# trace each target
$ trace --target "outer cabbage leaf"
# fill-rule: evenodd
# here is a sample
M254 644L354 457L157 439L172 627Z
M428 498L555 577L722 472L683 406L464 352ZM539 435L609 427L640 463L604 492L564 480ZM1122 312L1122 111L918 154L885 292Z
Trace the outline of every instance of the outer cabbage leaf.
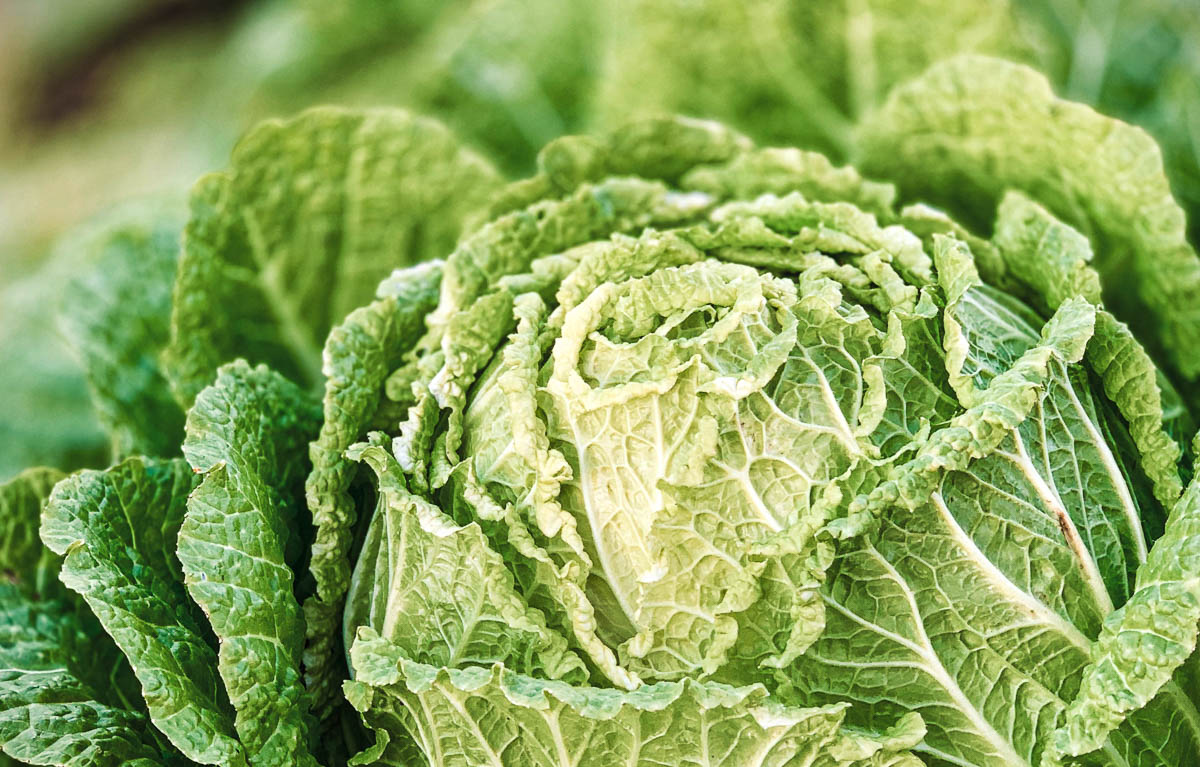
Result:
M1092 647L1091 662L1085 672L1078 696L1072 701L1061 728L1056 732L1055 747L1058 755L1082 755L1100 748L1108 735L1133 712L1140 710L1159 694L1183 696L1173 681L1176 671L1195 653L1200 625L1200 482L1193 481L1172 511L1165 530L1138 571L1136 591L1119 610L1110 615L1098 640ZM1189 724L1200 744L1200 714L1194 706L1182 708L1190 717Z
M1123 0L1098 6L1082 0L1048 3L1035 0L1017 0L1016 5L1044 34L1047 43L1040 46L1037 67L1051 76L1066 98L1094 105L1101 111L1147 129L1161 145L1172 185L1187 210L1193 242L1200 241L1200 144L1195 139L1200 122L1199 95L1193 85L1200 73L1200 60L1193 43L1200 34L1200 20L1189 0Z
M298 537L305 450L316 431L317 408L295 385L263 366L253 369L242 360L220 368L215 383L201 393L188 416L184 455L203 480L187 500L187 511L179 532L178 552L187 589L209 618L220 647L214 668L219 671L234 711L234 725L251 765L317 765L310 749L310 725L300 668L305 625L293 589L294 574L286 558L287 542Z
M176 538L184 516L186 499L197 481L185 462L131 458L104 472L83 471L58 484L44 512L41 536L47 547L64 557L60 578L67 587L78 592L128 659L141 686L151 720L186 757L203 764L245 765L245 755L234 734L233 713L217 672L217 654L210 643L210 630L187 594L175 552Z
M159 742L136 692L128 664L86 609L80 611L77 604L55 600L31 601L16 586L0 585L0 721L0 755L27 764L66 767L156 767L182 763L177 753Z
M0 385L4 393L4 407L0 411L0 480L8 480L30 466L46 465L66 470L105 464L111 445L90 404L86 381L54 323L62 286L72 275L69 259L55 259L34 275L7 285L0 294L4 317L0 323Z
M1085 359L1100 379L1105 392L1128 423L1133 441L1139 452L1139 466L1153 483L1156 499L1165 509L1173 506L1182 491L1177 465L1182 451L1165 430L1166 411L1162 388L1170 386L1125 325L1106 311L1098 312L1096 334ZM1035 202L1015 191L1006 194L998 210L994 237L997 249L1014 278L1025 285L1035 300L1054 311L1068 298L1079 296L1094 304L1101 303L1100 277L1090 265L1093 253L1087 240L1080 233L1059 221Z
M771 192L781 196L796 191L813 200L853 202L869 212L888 216L896 194L893 185L864 179L852 168L835 166L822 154L790 148L755 148L752 142L744 135L721 123L675 116L658 116L629 122L599 135L563 136L549 143L538 153L538 174L509 185L496 199L490 210L492 218L538 201L567 196L586 182L597 182L611 176L632 176L675 184L688 191L702 191L718 199L750 198Z
M1056 99L1045 77L1024 66L982 57L959 57L933 66L927 73L893 91L882 108L865 123L861 136L862 168L869 173L899 180L903 193L943 204L985 226L998 199L1007 188L1021 190L1094 240L1106 301L1116 315L1133 326L1143 344L1166 359L1184 377L1194 381L1200 373L1200 261L1186 237L1184 212L1172 197L1157 144L1141 130L1103 116L1085 106Z
M124 657L80 599L57 581L62 560L46 548L37 537L41 511L61 473L45 468L30 469L0 487L0 516L7 524L0 554L10 584L0 585L0 654L4 670L0 675L0 762L75 766L128 764L156 765L179 762L179 755L151 728L135 677Z
M325 345L323 371L325 375L324 418L319 435L308 450L313 468L306 481L306 500L316 529L309 566L315 580L315 593L304 601L307 637L304 660L306 683L315 700L314 706L321 715L339 695L338 685L345 674L338 665L342 654L334 644L350 574L351 533L358 513L349 490L358 466L344 454L353 443L363 439L384 396L384 383L424 331L424 317L436 304L441 273L440 261L397 271L379 287L377 301L354 311L330 333Z
M775 0L747 3L730 0L705 0L693 3L646 0L611 0L609 20L614 25L598 82L598 112L608 122L665 110L724 120L768 143L812 147L843 157L850 153L848 144L855 122L871 112L894 84L916 74L935 61L960 51L1020 55L1027 49L1007 0L975 0L948 5L936 1L848 0L811 5Z
M352 651L355 681L347 684L347 695L368 721L385 730L404 722L431 762L443 767L514 764L532 767L576 767L624 764L640 767L667 764L695 767L752 767L812 764L816 767L917 767L921 761L905 751L921 738L923 730L918 717L906 717L891 730L875 733L842 727L846 707L792 708L770 703L763 687L735 687L690 681L643 686L631 692L575 686L518 675L502 666L442 669L408 660L399 647L364 628ZM379 750L376 764L399 765L385 743Z
M800 701L855 700L850 721L867 726L913 709L924 716L930 732L916 750L938 761L976 765L1037 765L1048 753L1053 733L1078 689L1091 645L1105 615L1131 590L1131 571L1146 554L1134 537L1142 533L1120 467L1103 460L1102 431L1084 379L1065 366L1082 358L1094 328L1096 309L1077 297L1063 303L1038 340L1019 315L972 284L952 248L939 251L938 269L952 299L946 310L947 340L956 322L967 340L956 366L958 375L973 369L972 406L930 436L888 480L850 505L851 518L860 513L880 515L861 537L842 543L823 590L827 619L825 633L786 672ZM1196 711L1177 689L1157 699L1137 720L1111 735L1096 763L1153 765L1183 761L1200 743L1200 733L1189 724ZM1083 487L1097 502L1080 505L1073 497ZM1005 353L996 339L1016 345Z
M119 459L132 454L175 456L182 440L184 416L173 397L158 358L169 337L172 286L175 278L184 213L170 202L160 201L126 206L95 220L61 247L71 250L79 272L67 285L59 311L59 325L83 367L99 419L111 436L113 457Z
M287 5L288 12L298 8L303 34L290 59L272 76L268 95L311 103L315 101L378 103L381 98L398 102L417 112L437 117L508 170L526 172L538 149L552 139L585 123L592 93L587 84L595 77L598 8L591 2L530 0L450 0L435 4L409 0L342 2L336 9L316 0ZM275 23L297 23L289 18Z
M0 569L6 579L22 586L29 593L45 594L56 587L59 564L42 544L39 535L42 509L54 485L65 476L55 469L41 467L28 469L0 486Z
M1144 558L1148 545L1142 523L1143 512L1127 481L1124 456L1118 456L1109 445L1104 422L1086 374L1053 360L1046 371L1044 400L1021 427L1012 447L995 451L995 460L985 461L997 487L1021 486L1030 477L1041 503L1052 513L1079 532L1080 588L1091 592L1102 614L1129 597L1134 569ZM974 407L987 396L994 379L1034 344L1039 319L1020 304L978 282L978 276L961 249L940 238L935 243L940 278L950 300L944 313L946 361L950 379L964 404ZM1071 298L1057 306L1087 313L1094 328L1097 313L1083 298ZM1093 625L1100 616L1072 613L1072 619L1081 626ZM1075 606L1089 602L1079 599Z
M459 236L464 217L486 202L499 180L486 161L461 146L442 125L395 110L356 111L316 108L286 122L266 122L242 139L234 151L230 171L205 177L194 188L175 289L171 337L164 361L177 397L187 405L213 379L217 366L238 356L268 364L305 386L318 386L321 380L321 346L329 329L351 310L369 300L379 280L392 269L447 254Z
M818 148L839 158L853 155L853 127L869 117L892 87L942 59L964 53L995 55L1038 67L1064 96L1149 130L1162 147L1173 188L1187 210L1194 243L1197 232L1197 203L1200 199L1200 147L1195 139L1200 119L1195 83L1200 62L1191 43L1200 33L1200 21L1188 0L1114 0L1099 5L1082 0L975 0L949 5L928 1L854 0L824 3L817 8L778 0L748 4L722 0L685 3L642 0L612 0L608 4L608 35L597 77L596 111L604 121L627 119L628 115L668 109L727 121L752 136L776 144Z

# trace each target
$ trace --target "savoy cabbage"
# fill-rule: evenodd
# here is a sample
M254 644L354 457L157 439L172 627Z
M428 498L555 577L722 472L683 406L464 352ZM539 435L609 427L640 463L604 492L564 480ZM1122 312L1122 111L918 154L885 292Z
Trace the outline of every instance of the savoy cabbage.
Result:
M37 765L352 765L977 767L1200 765L1200 484L1191 480L1200 360L1200 265L1152 140L1140 130L1058 97L1036 71L997 59L964 55L905 80L856 122L849 166L808 150L761 146L725 124L679 117L640 118L600 134L558 137L540 152L536 175L512 183L438 123L397 110L318 109L258 127L238 145L229 168L195 185L177 254L160 234L176 212L126 209L87 235L98 267L71 284L82 313L67 322L117 459L108 470L29 470L1 487L0 747L6 759Z

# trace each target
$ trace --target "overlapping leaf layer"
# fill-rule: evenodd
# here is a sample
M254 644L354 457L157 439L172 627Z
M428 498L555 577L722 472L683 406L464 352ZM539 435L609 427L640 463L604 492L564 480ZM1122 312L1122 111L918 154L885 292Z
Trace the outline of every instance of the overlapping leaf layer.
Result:
M202 180L194 194L168 335L119 332L123 314L107 311L124 355L144 336L167 356L128 389L104 384L115 357L97 356L96 390L124 453L155 441L147 420L121 421L136 401L165 402L166 380L187 412L181 459L130 457L104 472L26 474L4 488L4 570L20 577L1 595L0 730L7 756L37 764L389 765L555 767L586 765L1005 767L1195 765L1200 748L1196 647L1200 618L1199 485L1192 481L1189 401L1170 382L1194 373L1196 261L1158 165L1138 155L1146 137L1083 107L1056 102L1033 72L975 57L948 62L895 91L861 133L864 166L900 183L875 182L810 151L761 147L718 123L679 118L645 119L596 137L560 137L541 152L538 175L496 190L495 174L439 127L402 114L320 111L258 130L240 147L231 172ZM77 657L79 644L95 637L98 655L119 660L108 685ZM1046 129L1023 143L1005 140L1036 118ZM1052 152L1070 152L1069 169L1047 163Z

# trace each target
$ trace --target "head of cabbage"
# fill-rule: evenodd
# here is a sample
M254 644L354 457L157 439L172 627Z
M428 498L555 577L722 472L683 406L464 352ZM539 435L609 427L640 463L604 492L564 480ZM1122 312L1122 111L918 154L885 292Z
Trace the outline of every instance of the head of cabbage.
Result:
M439 293L422 335L399 343L383 387L400 427L375 430L348 451L377 477L378 501L357 554L342 622L351 679L344 692L377 735L376 754L386 764L415 747L431 764L1026 765L1188 763L1200 750L1197 693L1180 682L1196 633L1195 571L1162 545L1197 508L1197 490L1181 496L1179 436L1192 428L1180 398L1124 323L1106 309L1090 241L1015 182L999 197L987 239L924 204L897 209L894 189L803 150L761 148L718 124L667 118L638 122L599 138L562 138L542 152L539 175L509 188L483 223L438 267ZM375 306L431 275L429 266L390 277ZM967 216L981 215L976 200L962 200Z
M1200 485L1192 481L1200 355L1200 267L1152 140L1138 130L1054 97L1043 78L1020 65L969 57L946 60L896 90L857 127L853 167L801 149L767 148L718 123L665 116L548 144L532 177L510 184L438 124L395 110L316 110L256 129L236 148L230 168L196 185L177 263L173 240L134 220L92 243L99 269L72 289L75 335L119 462L105 471L31 472L0 486L1 564L16 582L0 587L0 750L32 764L398 765L528 767L1010 767L1195 765L1200 751ZM160 283L154 311L131 309L153 273L176 274L169 302Z

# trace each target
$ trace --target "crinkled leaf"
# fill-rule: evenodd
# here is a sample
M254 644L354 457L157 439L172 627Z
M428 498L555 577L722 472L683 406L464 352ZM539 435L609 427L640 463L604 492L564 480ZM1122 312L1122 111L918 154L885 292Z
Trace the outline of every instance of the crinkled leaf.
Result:
M891 216L896 193L893 185L864 179L853 167L835 167L825 155L800 149L771 147L742 153L722 165L699 166L688 172L680 181L681 187L705 192L721 199L750 199L765 194L785 195L796 192L811 200L830 202L849 202L874 215Z
M136 697L136 681L130 688L131 673L123 657L90 614L73 603L57 601L31 601L14 586L0 586L0 754L21 763L65 767L158 767L181 763L178 754L158 741L140 700Z
M1200 74L1200 56L1196 56L1193 42L1200 34L1200 19L1189 0L1126 0L1098 5L1081 0L1047 3L1036 0L1018 0L1014 3L1044 40L1037 57L1038 68L1060 85L1065 98L1092 104L1102 112L1147 129L1161 145L1173 188L1187 207L1193 242L1200 241L1200 144L1195 139L1200 122L1200 95L1192 85ZM1090 30L1104 30L1103 35L1092 37Z
M1106 301L1117 316L1134 327L1143 343L1165 356L1180 373L1191 380L1200 375L1200 273L1200 259L1185 237L1185 214L1172 197L1157 144L1141 130L1099 114L1086 106L1056 99L1045 77L1026 67L1000 60L967 56L937 64L920 77L894 90L883 107L866 121L861 138L864 171L897 180L904 194L942 203L986 226L995 204L1007 188L1021 190L1093 239Z
M889 480L851 504L852 518L860 509L880 514L877 524L841 546L823 591L827 620L825 633L787 672L801 700L855 700L850 719L864 725L912 709L924 715L930 732L917 750L939 760L977 765L1038 765L1047 752L1056 726L1077 692L1095 633L1137 560L1137 547L1112 533L1126 529L1141 534L1120 470L1105 462L1095 410L1088 404L1086 377L1071 376L1063 367L1082 358L1094 328L1095 308L1079 298L1066 301L1038 339L1009 336L1026 349L1010 364L995 363L985 388L974 389L975 403L919 446L914 457L897 468ZM1097 763L1117 765L1175 763L1196 750L1200 735L1190 724L1196 709L1185 697L1164 696L1105 743ZM1079 504L1075 496L1085 487L1098 502ZM968 348L966 358L984 359L979 350Z
M304 602L307 635L304 661L306 680L320 715L339 694L338 687L344 674L334 641L351 570L350 535L358 513L349 491L357 465L344 455L349 446L366 437L366 430L384 395L384 383L424 331L424 317L436 304L441 273L440 262L398 270L380 286L378 300L355 311L331 331L325 345L323 372L325 376L324 418L319 435L308 451L313 468L306 481L306 500L315 528L310 565L317 591Z
M1162 375L1126 326L1105 310L1097 313L1096 334L1087 351L1086 360L1098 376L1105 391L1127 421L1134 442L1140 454L1141 468L1153 483L1157 502L1170 509L1182 491L1177 465L1182 451L1166 431ZM1069 298L1079 296L1095 304L1100 302L1100 276L1089 266L1093 253L1087 240L1080 233L1054 218L1048 211L1020 193L1010 192L1004 197L997 214L995 243L1010 272L1044 305L1053 311Z
M47 550L39 537L42 509L54 486L65 476L56 469L40 467L28 469L0 486L0 570L5 578L21 586L30 592L41 593L57 584L59 563Z
M813 280L798 301L792 285L739 265L703 263L658 269L641 278L603 284L564 315L549 365L549 436L570 458L575 471L563 485L562 504L573 514L595 565L593 602L618 607L598 615L608 626L630 625L636 633L621 644L622 662L637 673L667 679L719 669L738 633L733 615L754 601L760 565L745 558L750 545L797 523L811 524L816 498L860 456L857 388L842 389L857 363L873 354L876 332L864 313L838 314L841 295L832 282ZM829 399L808 396L810 390L832 392ZM709 326L705 316L721 317Z
M85 377L56 327L57 307L63 286L73 273L69 259L54 259L38 273L5 286L0 293L0 371L5 404L0 411L0 480L6 481L30 466L52 466L68 471L87 466L103 465L109 458L111 444L90 403Z
M186 499L195 485L194 475L183 460L163 461L131 458L106 471L83 471L57 485L44 512L41 536L47 547L64 557L60 579L69 588L81 594L101 624L129 660L141 685L151 720L184 755L202 764L245 764L245 754L234 733L233 713L217 672L217 654L210 643L210 630L186 592L175 552L176 537L184 516Z
M919 717L905 716L891 729L873 732L844 727L845 707L793 708L772 703L763 687L736 687L690 681L643 686L632 692L574 686L520 675L501 666L441 669L411 661L393 644L365 628L352 650L356 679L347 685L347 696L369 723L386 731L399 722L410 728L426 759L443 767L485 764L518 764L529 767L577 767L624 764L640 767L667 764L695 767L746 767L750 765L811 763L823 767L917 767L921 761L907 752L924 734ZM383 746L380 764L397 764Z
M188 405L213 378L218 365L236 357L266 363L305 386L318 386L321 379L321 347L329 330L351 310L369 301L377 284L391 269L446 255L453 249L465 216L485 203L499 181L486 161L466 149L440 124L396 110L349 111L325 108L308 111L286 122L266 122L241 140L233 154L231 170L202 178L193 192L174 295L171 340L164 360L178 399Z
M1093 252L1088 240L1077 230L1061 222L1035 201L1018 191L1008 191L997 208L993 242L1013 277L1025 285L1044 308L1055 309L1069 298L1082 297L1095 305L1101 302L1101 287L1099 274L1092 268Z
M288 543L299 535L297 512L303 508L301 491L307 442L316 434L317 408L295 385L263 366L253 369L240 360L221 368L213 385L201 392L188 416L184 455L203 480L187 500L187 511L179 532L178 554L188 591L208 616L220 647L215 669L219 670L235 714L234 725L252 765L317 765L310 749L310 724L300 668L305 623L293 592L294 573L286 557Z
M138 683L122 653L77 596L63 588L58 579L62 560L43 545L37 535L43 507L62 474L54 469L30 469L0 487L0 514L7 526L0 551L7 577L14 582L0 586L0 705L0 762L76 767L132 764L145 766L178 763L180 757L151 727Z
M599 8L591 2L547 2L543 0L450 0L433 4L415 0L352 0L332 8L319 0L305 0L285 7L291 13L301 10L305 45L293 46L293 55L275 76L276 88L284 83L297 91L290 96L312 102L314 85L323 87L315 98L329 100L352 98L399 100L418 113L435 115L506 168L519 172L527 171L536 152L548 141L579 126L587 117L598 44L596 29Z
M1133 712L1143 708L1166 687L1164 695L1183 696L1171 679L1196 649L1200 620L1200 482L1193 481L1172 511L1165 530L1138 571L1135 592L1119 610L1110 615L1092 649L1091 662L1085 672L1078 696L1072 701L1061 728L1055 734L1054 744L1060 755L1082 755L1102 747L1106 737ZM1196 742L1200 744L1200 714L1194 706L1185 707Z
M811 295L798 307L783 282L737 265L695 264L703 253L679 237L647 233L637 240L619 237L570 252L571 270L555 293L559 306L548 318L530 310L529 295L517 300L518 327L474 389L465 429L473 473L505 510L476 505L476 515L509 514L508 500L571 566L591 574L585 613L563 607L575 638L607 675L621 670L585 636L598 628L606 643L620 645L629 666L671 679L689 670L714 672L738 633L733 615L756 599L755 577L766 565L745 560L747 544L801 522L813 532L805 509L848 464L847 456L863 452L856 435L871 430L881 414L860 400L861 379L844 392L838 384L852 382L880 339L865 313L843 315L838 284L822 277L825 261L796 259L793 269L815 268L801 291ZM790 573L773 571L774 605L746 623L762 641L738 649L743 658L791 657L819 630L820 605L810 598L820 573L803 564ZM791 200L746 211L730 208L721 221L769 213L795 231L846 229L844 241L877 231L873 218L837 208L808 210ZM788 238L754 221L760 230L723 230L715 235L687 229L687 238L713 249L766 242L787 250ZM692 482L718 493L729 525L687 522L701 495ZM537 395L541 358L557 334L546 400ZM627 482L620 481L620 466L639 472ZM634 556L640 567L613 564ZM769 613L776 624L753 626ZM833 445L805 451L800 444ZM690 370L689 357L703 353Z
M984 0L947 4L931 0L840 0L810 4L773 0L745 3L734 0L704 0L688 3L647 0L612 0L608 45L597 87L600 117L610 121L670 110L723 120L766 142L815 148L845 157L855 121L870 113L894 84L919 73L928 65L953 53L971 51L1018 56L1026 48L1009 3Z
M567 197L539 202L498 218L465 237L447 260L438 307L428 318L429 329L418 347L424 354L417 383L418 401L401 430L401 462L412 475L429 477L436 484L447 476L449 465L457 462L462 432L462 413L469 381L486 366L494 348L511 328L511 285L502 284L504 278L529 272L536 257L547 256L617 232L636 231L649 226L668 226L696 218L713 203L709 195L671 193L663 184L632 178L613 178L594 184L583 183ZM725 143L736 143L723 132L686 122L679 130L701 136L699 152L706 153L714 142L720 151L731 152ZM448 411L448 423L441 450L431 451L428 444L434 437L429 419L436 418L440 409ZM648 162L670 162L670 152L644 159ZM714 140L709 133L720 133Z
M345 645L350 648L358 631L368 627L403 650L405 656L429 665L452 667L501 663L517 671L541 677L579 683L588 676L582 661L568 649L565 639L546 626L544 616L528 607L514 588L510 574L477 525L459 526L428 501L409 493L394 458L380 445L363 445L352 452L378 474L380 500L363 545L345 610Z
M93 222L61 247L73 250L79 272L67 285L59 310L59 325L84 369L98 416L112 438L113 454L117 459L132 454L176 456L182 439L184 417L171 392L158 358L169 339L172 287L175 277L184 212L166 200L123 207Z

